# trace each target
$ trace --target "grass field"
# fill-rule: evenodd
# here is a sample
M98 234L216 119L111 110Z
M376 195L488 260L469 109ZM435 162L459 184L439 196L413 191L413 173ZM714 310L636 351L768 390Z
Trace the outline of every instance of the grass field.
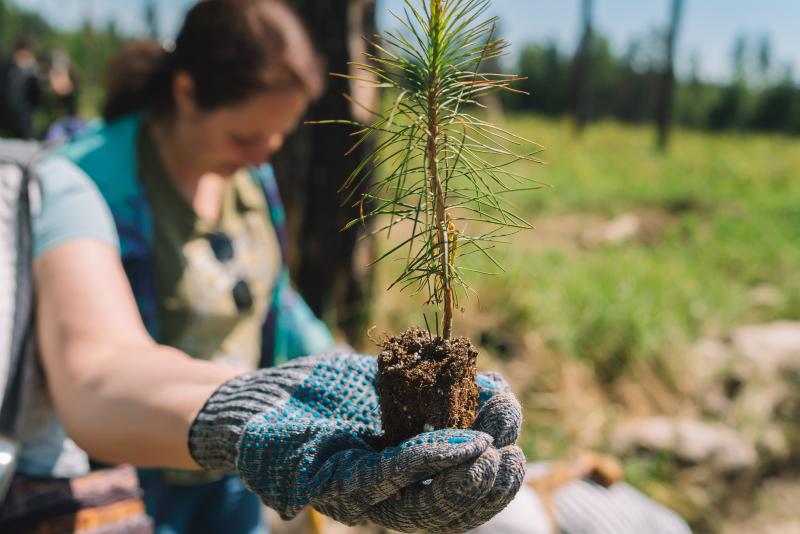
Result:
M605 123L590 127L580 139L574 136L568 122L524 116L509 117L507 128L545 145L546 166L526 168L538 179L553 187L516 194L515 205L537 229L513 236L513 244L497 249L496 256L507 271L499 276L475 276L471 281L480 296L480 309L475 301L464 304L468 315L478 313L492 315L495 324L515 337L536 329L553 351L593 362L601 376L611 380L636 359L668 355L701 336L722 334L741 323L800 316L800 140L771 136L743 135L714 135L685 131L675 131L673 146L665 155L654 150L652 129ZM390 304L382 306L390 326L421 321L420 313L403 295L390 295ZM633 214L639 228L635 236L615 243L595 234L626 214ZM489 262L474 255L470 268L491 269ZM396 268L389 263L379 267L385 274ZM508 337L498 332L489 337Z

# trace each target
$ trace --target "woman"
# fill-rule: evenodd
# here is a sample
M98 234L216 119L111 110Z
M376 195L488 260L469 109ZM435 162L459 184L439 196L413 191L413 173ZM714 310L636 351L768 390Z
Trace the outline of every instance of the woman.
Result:
M396 449L378 452L379 428L374 358L351 355L303 358L272 369L253 370L329 349L331 338L288 286L280 230L282 215L268 161L322 88L322 73L306 32L291 11L278 0L202 0L189 12L172 52L142 43L131 47L112 66L104 121L36 166L42 193L42 207L34 222L38 339L46 384L28 385L51 422L49 430L40 428L41 417L25 416L21 425L40 437L19 436L28 455L20 459L21 475L73 477L87 469L86 452L98 461L171 470L143 472L141 478L149 511L161 532L263 532L259 498L288 518L309 504L343 522L370 520L400 530L464 531L486 521L509 502L520 486L525 460L513 444L519 432L519 406L499 381L485 381L482 413L474 431L436 431ZM27 445L47 442L47 452ZM75 443L64 438L61 422Z
M167 53L152 41L131 45L110 64L108 96L104 109L105 125L67 147L62 153L84 170L98 186L113 214L121 242L122 260L146 327L157 341L196 357L247 371L285 361L289 357L321 353L331 348L331 337L294 296L291 301L278 237L280 210L270 167L264 165L297 123L309 102L319 95L324 81L314 50L296 18L279 2L201 2L188 13L173 50ZM169 471L139 472L149 513L163 529L183 530L193 522L234 532L263 531L259 499L244 490L237 476ZM103 148L85 151L100 140ZM225 505L208 508L209 500Z

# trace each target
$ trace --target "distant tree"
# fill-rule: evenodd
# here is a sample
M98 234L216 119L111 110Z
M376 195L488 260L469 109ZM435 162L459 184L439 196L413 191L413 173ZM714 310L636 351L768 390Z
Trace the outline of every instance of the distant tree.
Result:
M760 38L758 53L758 73L760 78L759 82L762 84L768 83L772 67L772 43L769 35L765 34Z
M734 41L731 54L732 72L732 78L728 86L723 89L717 101L710 110L708 124L712 130L719 130L744 127L747 123L747 112L749 96L747 87L748 73L747 61L748 55L748 43L747 36L742 34L737 36Z
M611 113L615 117L628 122L640 123L650 119L653 107L652 102L653 69L652 64L645 48L645 41L641 38L635 38L630 41L626 50L622 57L617 60L618 66L614 86L614 90Z
M556 43L552 41L545 45L528 44L523 48L518 61L517 72L526 79L519 83L518 88L528 93L528 96L507 92L502 93L503 98L513 107L533 110L547 115L556 116L568 113L571 109L571 103L569 98L570 68L570 59L562 54L558 49Z
M593 0L582 0L581 18L582 22L582 35L574 57L572 85L573 103L573 112L576 128L579 133L584 129L590 118L591 110L591 73L593 34Z
M112 18L108 20L106 27L106 32L109 38L114 39L118 38L119 32L117 27L117 23L115 19Z
M754 129L765 131L776 131L791 133L795 127L794 120L800 110L796 109L800 106L800 91L789 81L785 80L765 90L759 95L749 126Z
M708 125L711 130L721 130L741 127L744 121L743 112L746 101L745 88L737 82L723 89L718 101L711 108L709 114Z
M622 80L619 63L612 50L608 39L600 35L595 35L593 38L590 69L591 73L591 82L589 86L589 101L591 105L589 119L610 117L614 115L617 107L617 100Z
M716 87L705 84L701 78L701 65L700 56L697 51L693 51L690 57L689 73L687 82L682 84L676 84L676 88L674 108L674 121L688 127L698 129L706 129L708 125L708 117L711 106L715 101L718 91Z
M792 62L787 62L784 67L783 72L783 80L787 80L791 83L794 83L794 66Z
M2 55L6 53L6 45L4 37L7 33L6 26L6 18L7 18L5 0L0 0L0 60Z
M156 41L160 41L160 30L158 22L158 15L156 2L154 0L150 0L145 4L144 11L144 19L145 25L149 38Z
M674 90L675 81L674 66L675 46L683 8L683 0L672 0L669 28L666 33L664 63L658 90L658 95L656 113L657 133L657 147L663 151L668 146L670 128L672 121Z
M732 62L734 77L734 81L742 83L746 83L747 73L747 61L748 43L746 35L740 34L735 39L732 52Z
M698 86L702 83L700 77L701 61L699 52L696 50L692 52L690 59L689 76L690 84L693 86Z

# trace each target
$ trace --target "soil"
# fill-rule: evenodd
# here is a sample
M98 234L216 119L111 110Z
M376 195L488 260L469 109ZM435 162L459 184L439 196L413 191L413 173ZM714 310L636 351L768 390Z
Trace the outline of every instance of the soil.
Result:
M463 337L446 340L417 327L413 327L400 335L386 338L381 343L383 349L379 357L378 389L381 398L382 422L386 446L394 446L409 438L426 431L447 428L470 428L474 424L478 402L478 394L476 382L476 360L478 353L470 341Z

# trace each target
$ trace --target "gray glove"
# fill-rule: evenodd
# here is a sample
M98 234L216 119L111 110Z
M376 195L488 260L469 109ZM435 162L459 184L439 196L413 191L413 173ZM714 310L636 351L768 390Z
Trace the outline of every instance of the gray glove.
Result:
M480 406L474 430L442 430L424 433L395 447L380 450L381 431L378 394L375 386L377 362L373 356L337 355L302 358L276 368L259 370L230 380L211 396L190 429L189 451L200 466L212 470L238 471L246 487L286 519L293 517L307 504L339 521L350 525L369 520L385 527L405 532L428 530L441 533L464 532L486 522L510 502L523 482L525 459L520 449L513 445L519 435L521 408L499 375L489 374L479 376Z

